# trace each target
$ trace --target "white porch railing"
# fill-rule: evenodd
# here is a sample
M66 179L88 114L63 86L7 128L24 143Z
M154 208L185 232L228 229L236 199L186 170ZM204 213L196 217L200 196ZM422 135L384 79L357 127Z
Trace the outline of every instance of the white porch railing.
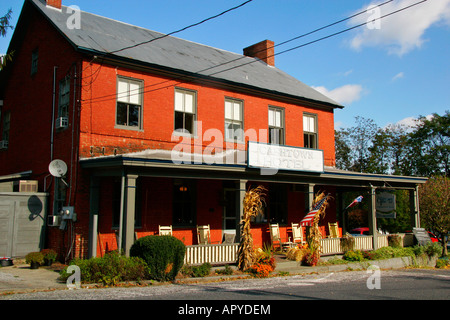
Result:
M200 245L196 245L186 246L186 251L185 256L184 263L190 265L199 265L207 262L212 264L229 263L235 263L237 260L237 255L239 244L235 243L233 244L220 244Z
M322 255L339 254L344 253L341 247L340 238L325 238L321 239L321 243L322 249L321 251ZM355 241L354 250L373 250L373 236L354 236ZM387 235L378 235L377 240L378 244L378 248L389 246L388 245Z
M236 263L239 244L235 243L233 244L222 244L196 245L186 246L186 251L184 261L185 264L192 265L200 265L207 262L213 264L219 264ZM340 242L340 238L326 238L321 239L322 255L341 254L343 253ZM373 250L373 236L355 236L355 250ZM378 235L378 248L388 246L387 235Z

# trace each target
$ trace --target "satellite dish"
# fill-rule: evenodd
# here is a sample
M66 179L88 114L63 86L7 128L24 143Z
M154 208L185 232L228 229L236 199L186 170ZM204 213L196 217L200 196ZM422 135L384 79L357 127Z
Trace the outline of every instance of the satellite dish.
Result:
M62 177L66 174L67 170L67 166L65 162L61 160L57 159L55 160L53 160L49 165L49 171L52 176L57 177Z

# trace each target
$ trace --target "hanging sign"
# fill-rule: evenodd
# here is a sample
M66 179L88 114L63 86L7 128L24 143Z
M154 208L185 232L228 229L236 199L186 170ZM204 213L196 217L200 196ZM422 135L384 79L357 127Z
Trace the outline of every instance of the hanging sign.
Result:
M396 198L395 194L386 192L384 192L376 194L376 217L379 218L396 218Z
M280 170L309 171L307 172L318 172L322 173L324 170L323 150L283 146L279 145L253 142L249 142L248 147L248 166L256 168L266 168Z

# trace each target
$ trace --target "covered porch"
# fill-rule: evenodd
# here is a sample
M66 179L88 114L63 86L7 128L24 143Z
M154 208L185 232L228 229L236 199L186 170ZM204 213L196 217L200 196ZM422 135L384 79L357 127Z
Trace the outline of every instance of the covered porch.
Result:
M291 235L290 226L292 222L298 223L308 212L313 202L315 193L319 190L327 190L335 200L327 212L325 224L337 221L338 212L342 212L345 205L341 196L348 191L365 191L368 196L364 199L370 203L369 222L369 236L357 237L356 247L362 250L373 250L387 245L387 237L377 233L376 204L376 190L389 190L404 189L409 191L411 226L420 227L418 200L418 186L425 182L425 178L365 174L342 171L325 166L323 173L281 170L272 175L262 175L260 169L246 166L246 159L229 164L185 163L173 163L165 152L148 155L126 155L85 159L79 162L90 178L89 236L88 247L88 256L93 257L104 254L107 250L122 250L127 255L136 238L148 235L158 235L158 225L173 225L173 235L185 243L187 250L184 262L189 264L214 263L231 263L236 261L244 196L249 187L262 184L268 187L268 201L266 215L251 223L255 246L262 247L264 243L270 243L269 223L279 223L281 236L287 240ZM327 238L326 233L322 241L322 255L341 253L339 238ZM196 225L211 225L211 243L206 245L197 243ZM195 190L190 201L181 201L182 193L188 190ZM223 243L225 233L235 233L234 243ZM343 233L347 232L345 221L340 221Z

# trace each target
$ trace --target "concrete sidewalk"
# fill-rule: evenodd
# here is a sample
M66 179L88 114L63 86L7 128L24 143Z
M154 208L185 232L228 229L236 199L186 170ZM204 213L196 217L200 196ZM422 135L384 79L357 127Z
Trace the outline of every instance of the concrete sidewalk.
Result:
M68 289L66 283L58 280L59 276L59 267L41 267L38 269L30 269L29 265L20 260L12 266L4 267L0 267L0 295L16 293L22 293L40 291ZM331 265L310 267L308 266L301 266L299 262L282 259L278 259L274 274L281 272L287 272L291 275L298 274L322 273L357 270L366 270L370 265L374 265L381 269L397 269L412 266L423 266L434 267L436 263L436 259L414 260L407 257L382 260ZM194 283L241 278L251 278L251 276L246 274L240 275L223 275L211 276L200 278L189 278L176 280L177 283Z

